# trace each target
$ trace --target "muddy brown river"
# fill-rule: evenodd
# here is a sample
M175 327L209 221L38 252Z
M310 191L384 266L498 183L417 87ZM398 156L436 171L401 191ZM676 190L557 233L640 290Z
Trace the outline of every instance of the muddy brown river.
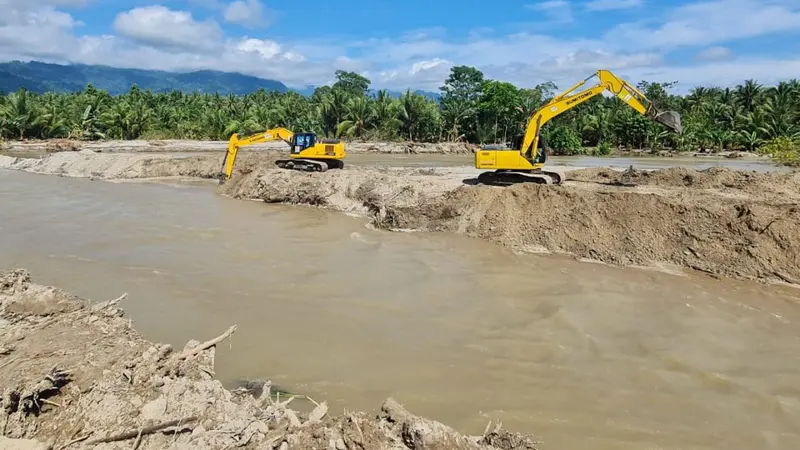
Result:
M791 288L608 266L543 255L518 255L492 244L463 237L422 233L389 233L367 229L362 220L320 210L232 200L214 195L214 184L111 183L0 171L0 268L28 267L38 282L55 285L99 301L130 293L123 305L144 337L181 347L189 339L209 339L235 323L239 327L230 344L219 346L216 375L230 386L239 378L271 377L278 386L329 401L334 410L375 410L387 396L394 396L414 412L444 422L466 432L481 433L489 420L499 418L510 430L534 433L542 440L541 449L800 449L800 373L797 356L800 345L800 291Z

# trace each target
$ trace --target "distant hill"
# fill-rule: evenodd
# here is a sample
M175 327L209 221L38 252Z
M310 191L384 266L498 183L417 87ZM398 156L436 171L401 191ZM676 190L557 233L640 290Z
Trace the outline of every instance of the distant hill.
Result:
M188 92L196 92L244 95L258 90L262 88L268 91L286 92L292 90L310 97L316 86L308 86L298 89L289 88L279 81L235 73L206 70L183 73L149 70L116 68L107 66L74 64L66 65L37 62L13 62L0 63L0 92L12 92L22 87L30 91L40 93L51 91L64 93L83 90L89 82L99 89L105 90L114 95L126 93L134 83L141 89L162 92L177 90ZM438 94L432 92L414 91L429 98L438 99ZM398 97L403 93L396 91L386 91L394 97Z
M240 74L205 70L186 73L133 69L124 69L95 65L63 65L38 62L14 62L0 63L0 91L9 92L23 87L31 91L40 93L48 91L63 92L71 92L84 89L88 83L92 83L96 88L105 90L114 95L127 92L134 83L144 90L149 89L154 92L162 92L174 90L227 94L231 93L239 95L249 93L261 88L286 92L288 89L283 83Z

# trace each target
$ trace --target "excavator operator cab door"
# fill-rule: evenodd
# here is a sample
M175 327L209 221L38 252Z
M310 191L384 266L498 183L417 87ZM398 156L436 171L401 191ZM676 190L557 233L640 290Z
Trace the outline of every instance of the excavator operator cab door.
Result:
M540 133L537 143L536 153L534 157L534 164L544 163L547 158L546 143L545 137Z
M291 153L298 154L304 150L313 147L316 143L316 135L312 133L301 133L293 135L293 142L292 146Z
M510 148L519 151L521 148L523 143L524 135L520 134L521 135L515 135L512 139Z
M547 157L546 150L546 144L544 136L540 133L537 140L535 153L530 151L530 148L524 151L523 155L531 164L539 164L544 163ZM523 143L523 135L514 136L512 143L514 149L520 149Z

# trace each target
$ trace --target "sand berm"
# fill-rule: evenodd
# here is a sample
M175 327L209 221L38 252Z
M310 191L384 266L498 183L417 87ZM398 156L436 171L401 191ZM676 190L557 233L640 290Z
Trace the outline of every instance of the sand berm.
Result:
M797 284L800 279L800 173L759 173L717 168L698 170L675 168L652 171L596 169L571 170L564 186L544 186L528 183L507 187L474 185L475 172L470 168L400 168L353 166L320 174L276 169L273 162L281 153L251 152L240 154L233 177L217 189L221 194L237 198L323 207L366 217L376 227L393 230L416 230L458 233L492 241L520 251L561 253L620 266L644 266L692 269L716 276ZM98 153L85 151L52 153L43 159L0 157L0 167L38 173L111 180L182 177L214 179L222 163L219 154L196 155L129 153Z

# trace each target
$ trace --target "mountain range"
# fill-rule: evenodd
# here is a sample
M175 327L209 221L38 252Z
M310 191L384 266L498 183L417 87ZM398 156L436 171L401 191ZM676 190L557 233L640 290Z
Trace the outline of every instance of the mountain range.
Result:
M212 93L243 95L262 89L282 92L295 91L305 96L310 96L317 86L306 86L302 88L291 88L279 81L236 73L207 70L180 73L154 70L120 68L98 65L71 64L65 65L33 61L29 62L12 61L0 63L0 93L7 93L23 88L32 92L41 93L49 91L63 93L83 90L90 83L97 88L108 91L112 96L127 92L134 83L141 89L156 92L174 91ZM432 99L439 99L439 93L415 90L415 92ZM392 97L399 97L403 92L386 90Z

